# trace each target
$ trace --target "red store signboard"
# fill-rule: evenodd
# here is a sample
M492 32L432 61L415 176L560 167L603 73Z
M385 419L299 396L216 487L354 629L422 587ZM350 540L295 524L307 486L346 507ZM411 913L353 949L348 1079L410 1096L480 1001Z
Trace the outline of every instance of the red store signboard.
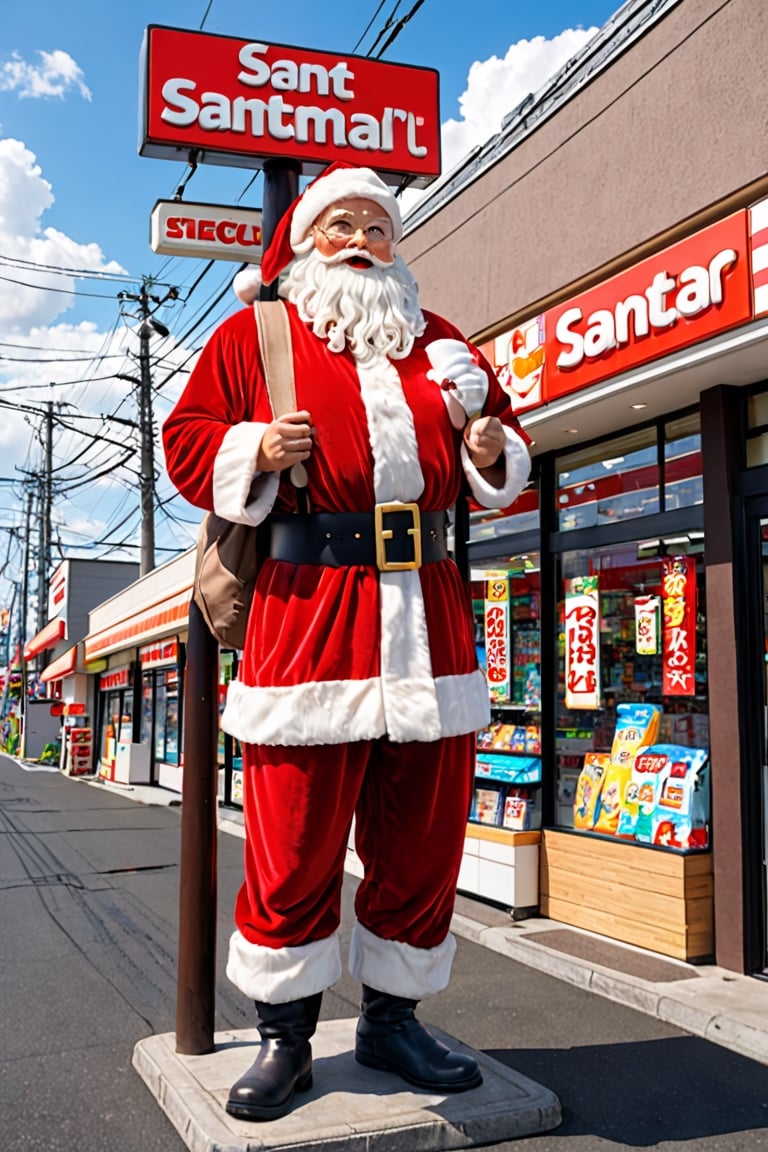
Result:
M482 344L480 350L488 357L516 412L529 411L747 322L753 317L752 294L747 228L748 212L741 211L666 249L596 287Z
M151 25L146 30L142 51L143 97L139 154L144 156L178 160L196 152L198 161L256 168L268 157L300 160L304 175L314 175L331 162L342 160L375 168L383 178L395 184L401 175L411 175L413 187L426 187L440 172L439 92L438 71L194 31Z
M548 402L704 339L749 320L752 314L750 273L747 255L747 213L741 211L667 249L593 289L546 313L545 321L545 395Z

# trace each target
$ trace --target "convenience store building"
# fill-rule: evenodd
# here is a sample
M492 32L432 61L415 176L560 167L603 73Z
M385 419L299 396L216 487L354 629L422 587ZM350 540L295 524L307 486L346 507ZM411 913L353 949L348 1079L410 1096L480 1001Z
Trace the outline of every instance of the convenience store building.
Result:
M477 764L484 775L479 822L512 862L514 832L503 821L525 801L535 826L542 828L539 906L551 918L684 959L711 960L731 970L762 975L768 970L766 659L766 555L768 551L768 177L759 94L768 80L761 8L748 0L629 0L577 57L507 116L498 135L474 151L408 213L401 251L420 284L423 305L449 317L478 344L499 374L534 445L532 482L513 508L500 515L472 514L470 553L481 653L498 678L492 732L482 735ZM653 719L653 743L680 748L665 795L673 817L641 841L592 825L577 811L588 757L612 755L626 705ZM504 756L530 755L538 737L542 784L517 789L503 780ZM495 581L508 606L501 654L485 640ZM709 755L681 789L698 749ZM682 836L680 811L697 812ZM488 806L495 786L501 797L495 813Z

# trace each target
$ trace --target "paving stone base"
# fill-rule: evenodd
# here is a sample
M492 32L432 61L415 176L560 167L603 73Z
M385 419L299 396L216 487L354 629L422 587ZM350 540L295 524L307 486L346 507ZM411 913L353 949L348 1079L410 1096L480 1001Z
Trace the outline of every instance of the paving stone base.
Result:
M239 1121L224 1111L229 1088L252 1063L260 1036L255 1029L217 1033L214 1053L202 1057L176 1054L174 1033L153 1036L139 1042L134 1049L133 1065L192 1152L283 1152L444 1152L527 1136L555 1128L561 1122L560 1101L549 1089L431 1027L431 1033L455 1050L471 1052L479 1062L485 1080L481 1087L461 1094L435 1095L411 1089L397 1076L365 1068L353 1059L355 1019L321 1022L312 1043L314 1088L297 1096L293 1110L285 1117L266 1123Z

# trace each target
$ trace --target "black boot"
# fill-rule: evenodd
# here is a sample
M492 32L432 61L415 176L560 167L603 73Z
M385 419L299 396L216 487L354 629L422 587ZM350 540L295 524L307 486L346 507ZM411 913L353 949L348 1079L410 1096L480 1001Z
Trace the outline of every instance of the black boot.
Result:
M226 1109L230 1115L246 1120L271 1120L283 1116L290 1110L295 1092L308 1090L312 1085L312 1054L309 1039L315 1032L321 1004L322 992L312 996L287 1003L274 1005L255 1002L260 1020L258 1027L262 1039L258 1056L250 1068L232 1087Z
M451 1052L446 1046L434 1039L414 1016L417 1001L394 996L363 986L362 992L362 1012L357 1025L355 1059L366 1066L395 1072L409 1083L421 1088L438 1092L460 1092L479 1086L483 1081L477 1062L472 1056Z

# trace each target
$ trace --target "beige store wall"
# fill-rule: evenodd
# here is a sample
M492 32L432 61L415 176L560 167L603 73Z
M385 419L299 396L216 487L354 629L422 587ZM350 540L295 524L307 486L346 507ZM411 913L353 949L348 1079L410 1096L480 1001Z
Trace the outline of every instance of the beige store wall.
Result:
M685 231L696 230L706 209L736 194L732 207L742 206L768 190L768 150L762 94L768 89L768 55L765 51L765 7L762 0L683 0L554 116L452 202L402 241L401 250L420 284L422 305L448 316L467 334L481 338L590 274L601 280L616 257L626 253L625 265L640 257L639 247L690 221Z

